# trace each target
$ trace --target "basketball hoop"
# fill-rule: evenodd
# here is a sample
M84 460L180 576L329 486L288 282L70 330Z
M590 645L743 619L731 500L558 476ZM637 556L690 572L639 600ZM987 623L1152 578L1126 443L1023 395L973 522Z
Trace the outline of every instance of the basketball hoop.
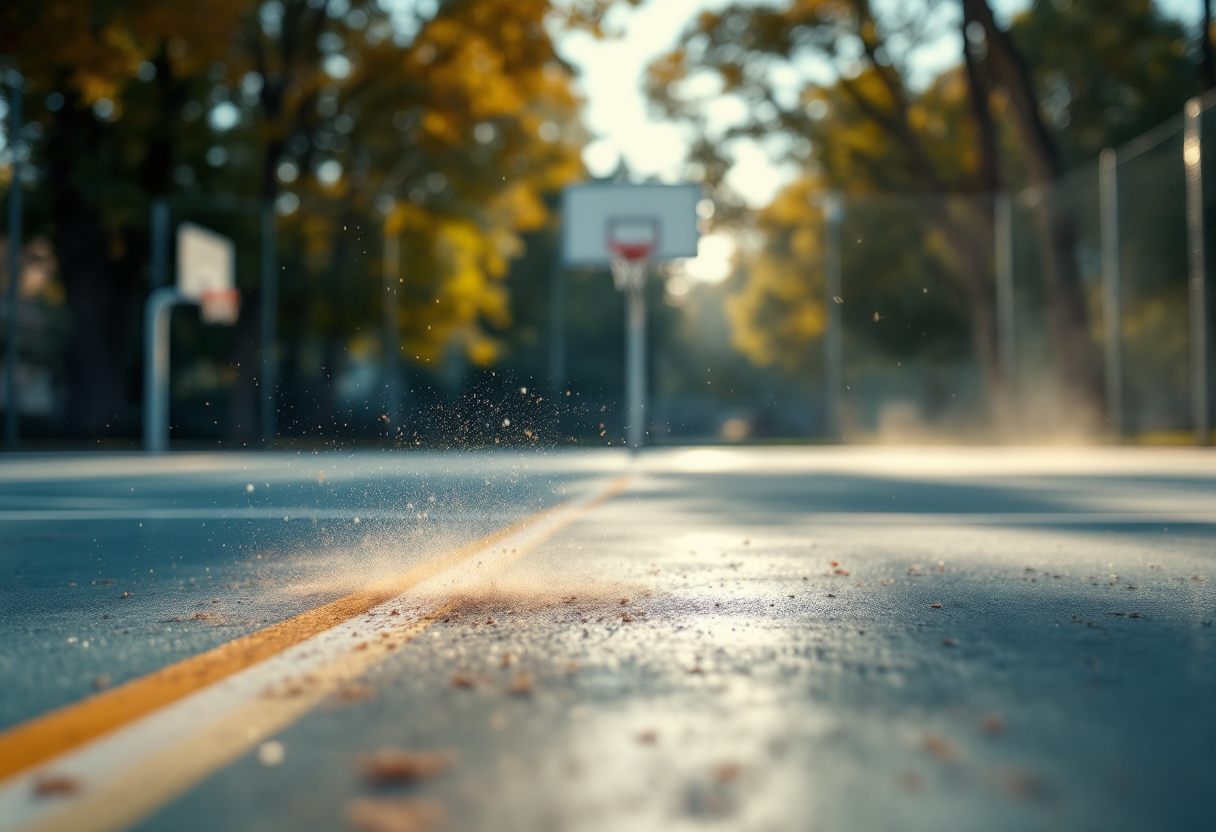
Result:
M220 290L213 289L202 292L200 299L200 316L203 322L208 324L231 325L235 324L239 316L240 308L240 291L233 289Z
M610 264L614 285L618 291L631 290L641 290L644 286L649 264L649 256L653 247L647 244L624 244L612 243L611 248L613 254Z
M617 290L641 290L644 285L650 258L657 246L659 235L657 221L649 217L611 217L607 224L607 247L611 256L610 265Z

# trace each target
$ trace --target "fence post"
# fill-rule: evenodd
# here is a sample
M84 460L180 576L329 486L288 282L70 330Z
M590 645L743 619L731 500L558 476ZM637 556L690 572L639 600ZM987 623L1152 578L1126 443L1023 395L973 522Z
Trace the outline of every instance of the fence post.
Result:
M1121 280L1117 166L1117 152L1108 147L1102 151L1099 160L1099 202L1103 301L1104 354L1107 412L1111 432L1117 440L1125 433L1123 413Z
M996 194L994 205L994 249L997 311L998 362L1007 393L1012 394L1016 384L1015 324L1013 271L1013 217L1011 196L1006 192Z
M171 219L169 203L164 197L158 197L152 201L150 220L151 249L150 256L150 288L154 289L168 285L172 282L169 277L169 245L171 234Z
M17 356L19 344L18 292L21 274L20 258L23 229L23 189L21 184L22 164L19 145L22 128L23 88L24 79L13 70L9 76L10 93L9 104L10 126L8 138L12 160L9 193L8 236L8 256L9 278L6 308L6 356L4 372L5 394L5 428L6 446L14 451L19 445L19 400L17 378Z
M842 434L840 407L840 391L843 375L842 358L841 291L841 229L843 209L840 195L833 190L824 195L822 203L824 215L824 258L826 326L824 337L824 389L825 433L831 441L840 441Z
M565 383L566 370L565 287L566 278L560 247L555 248L550 266L549 331L549 376L551 392L556 406L560 408L562 389Z
M1188 286L1190 345L1190 380L1195 444L1206 445L1210 443L1210 416L1209 405L1207 312L1205 279L1206 261L1204 234L1203 179L1202 173L1201 120L1202 108L1200 99L1194 98L1187 102L1185 110L1184 145L1184 158L1186 177L1186 204L1188 251Z
M277 433L276 405L277 401L277 335L278 287L277 243L274 210L269 202L260 208L261 242L261 317L260 321L262 361L261 385L261 424L264 444L268 447L272 445Z
M389 227L386 220L383 244L383 284L384 348L383 361L385 388L385 412L390 430L399 423L402 395L402 387L399 368L401 351L399 310L400 238L399 233Z

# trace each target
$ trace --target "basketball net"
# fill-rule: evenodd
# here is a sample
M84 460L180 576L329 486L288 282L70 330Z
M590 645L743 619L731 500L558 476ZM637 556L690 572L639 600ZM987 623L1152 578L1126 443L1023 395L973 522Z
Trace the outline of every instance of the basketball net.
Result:
M613 256L610 265L615 288L619 291L630 290L640 291L644 286L648 271L649 261L648 259L653 247L650 243L632 243L614 242L611 246Z
M240 291L233 289L228 290L209 290L204 292L200 299L200 317L204 323L212 324L231 325L235 324L239 316L240 308Z

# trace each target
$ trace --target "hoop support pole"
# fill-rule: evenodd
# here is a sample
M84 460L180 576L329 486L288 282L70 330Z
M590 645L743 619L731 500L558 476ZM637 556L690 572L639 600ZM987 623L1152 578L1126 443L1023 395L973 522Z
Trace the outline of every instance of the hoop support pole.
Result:
M144 407L143 430L144 447L147 452L160 453L168 450L169 431L168 416L168 395L170 334L170 315L173 306L188 302L175 287L159 287L152 292L145 305L144 326L145 345L144 354Z

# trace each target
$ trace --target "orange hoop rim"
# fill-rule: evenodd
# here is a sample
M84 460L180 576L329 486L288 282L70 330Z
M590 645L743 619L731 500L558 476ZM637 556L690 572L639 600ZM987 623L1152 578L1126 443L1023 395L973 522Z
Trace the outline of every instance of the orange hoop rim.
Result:
M637 262L646 261L656 248L652 242L631 243L615 241L609 244L613 254L620 259L630 262Z

